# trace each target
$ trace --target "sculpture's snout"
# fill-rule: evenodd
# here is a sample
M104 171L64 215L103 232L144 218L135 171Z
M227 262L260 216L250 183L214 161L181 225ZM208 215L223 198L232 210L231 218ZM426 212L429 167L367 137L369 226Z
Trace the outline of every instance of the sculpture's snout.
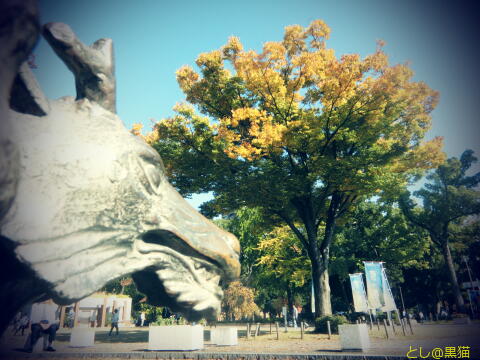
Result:
M159 220L159 225L162 232L168 232L176 237L200 256L208 259L214 264L218 266L222 273L223 280L230 281L239 277L240 273L240 267L239 258L240 246L236 237L230 233L220 228L197 211L169 184L165 182L161 199L153 211L158 213L153 215ZM163 235L163 241L167 241ZM171 245L173 247L181 245ZM182 248L182 252L186 251Z
M239 277L240 273L239 253L240 249L237 237L221 229L194 209L167 181L163 181L156 192L159 196L154 196L154 203L144 223L144 230L135 243L135 249L140 255L139 259L143 263L142 270L133 273L132 275L139 290L146 294L150 303L167 306L174 311L180 312L193 321L202 317L213 319L218 314L223 293L221 289L222 285Z

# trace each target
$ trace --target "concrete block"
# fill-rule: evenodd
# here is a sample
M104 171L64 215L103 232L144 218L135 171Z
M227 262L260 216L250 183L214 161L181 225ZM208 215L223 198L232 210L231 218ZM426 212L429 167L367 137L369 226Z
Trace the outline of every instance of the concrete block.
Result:
M70 340L70 347L90 347L94 346L95 336L95 330L92 328L85 328L81 327L79 328L73 328L71 333Z
M168 326L150 326L149 333L148 350L198 350L204 348L203 331L203 326L199 325L170 325Z
M238 345L238 332L236 327L216 327L210 329L211 340L212 344L228 346Z
M341 346L342 350L366 350L370 347L370 343L367 324L347 324L345 325L339 325L339 334Z

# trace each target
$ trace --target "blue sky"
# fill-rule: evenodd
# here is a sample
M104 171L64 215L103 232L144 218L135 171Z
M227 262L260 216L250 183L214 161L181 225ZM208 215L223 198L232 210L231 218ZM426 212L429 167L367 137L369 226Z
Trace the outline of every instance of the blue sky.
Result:
M427 137L444 136L445 150L448 156L458 156L467 148L472 148L480 157L478 105L480 101L480 73L476 51L479 27L476 23L479 13L477 4L428 0L391 1L387 0L332 0L218 1L202 1L102 0L66 1L40 0L41 22L45 23L54 21L67 23L84 43L90 44L102 37L112 38L114 42L117 80L117 112L129 129L133 123L143 123L146 129L151 129L151 119L159 120L172 114L172 105L185 99L175 80L175 71L184 64L193 65L198 54L220 48L231 35L238 36L246 49L260 50L264 42L282 40L284 26L295 24L306 26L314 19L322 19L332 28L331 39L326 43L340 55L347 53L369 54L374 51L377 39L386 40L385 50L394 64L409 61L415 73L415 80L422 80L441 93L440 102L433 114L433 125ZM73 77L42 38L34 51L38 68L34 71L48 98L55 98L75 94ZM196 198L195 205L202 199Z

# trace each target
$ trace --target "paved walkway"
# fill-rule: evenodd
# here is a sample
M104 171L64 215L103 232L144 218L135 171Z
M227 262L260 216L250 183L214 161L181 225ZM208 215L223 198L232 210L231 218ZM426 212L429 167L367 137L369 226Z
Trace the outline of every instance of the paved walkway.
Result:
M155 352L147 351L148 343L148 328L120 328L120 336L108 336L108 328L96 329L95 340L95 346L90 348L69 348L70 331L61 329L57 334L57 339L54 345L58 352L48 353L26 354L17 350L23 347L26 336L13 336L7 333L0 341L0 358L48 358L53 357L72 358L151 358L232 359L269 359L273 358L304 359L323 359L350 356L347 358L380 358L386 359L404 358L410 347L417 348L422 347L425 353L435 348L470 346L470 358L480 357L480 325L444 325L418 325L414 327L414 335L403 336L398 328L396 337L391 335L387 341L383 328L379 331L375 328L370 332L371 346L369 350L364 353L341 352L338 336L333 334L330 340L326 334L305 334L304 339L300 339L300 331L289 328L289 332L285 333L280 329L280 340L276 340L275 329L271 335L267 324L261 330L261 335L256 338L245 339L245 327L239 326L239 343L235 346L218 346L211 344L208 326L205 332L205 346L203 350L188 352Z

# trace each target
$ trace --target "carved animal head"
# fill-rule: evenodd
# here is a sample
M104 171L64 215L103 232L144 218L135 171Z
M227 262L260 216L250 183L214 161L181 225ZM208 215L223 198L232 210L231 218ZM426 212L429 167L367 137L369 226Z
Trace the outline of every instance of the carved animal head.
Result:
M222 294L219 283L238 277L240 269L238 258L239 244L234 236L220 229L192 208L168 183L160 156L141 139L131 134L114 112L115 108L112 40L101 39L91 47L82 44L65 24L46 24L43 35L76 76L77 99L67 98L51 101L44 98L26 66L22 67L13 87L10 108L8 118L11 142L19 155L14 192L0 210L0 241L9 242L17 260L28 267L36 278L41 279L43 293L54 298L57 302L67 304L89 295L113 279L131 274L140 290L146 294L150 302L166 305L192 319L211 317L218 311ZM38 289L32 297L40 295Z

